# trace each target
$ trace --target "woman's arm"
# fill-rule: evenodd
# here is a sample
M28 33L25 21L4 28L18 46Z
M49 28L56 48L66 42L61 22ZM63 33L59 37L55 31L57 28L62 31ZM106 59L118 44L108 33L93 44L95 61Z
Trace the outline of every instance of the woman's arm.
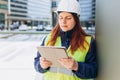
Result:
M89 51L86 56L85 62L78 62L78 70L77 71L73 71L78 77L83 78L87 78L85 79L90 78L95 78L97 76L98 70L98 63L97 54L95 40L92 40L91 43L90 47L91 46Z
M36 71L42 73L46 72L49 68L45 69L43 69L40 65L40 58L41 56L39 52L37 52L37 55L34 59L34 67ZM42 42L41 46L44 46L45 37L44 40Z

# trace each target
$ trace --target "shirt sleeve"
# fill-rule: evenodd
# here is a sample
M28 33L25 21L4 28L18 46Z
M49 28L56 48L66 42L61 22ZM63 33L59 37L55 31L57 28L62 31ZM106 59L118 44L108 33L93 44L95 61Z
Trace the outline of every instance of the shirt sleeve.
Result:
M95 40L92 40L90 46L91 46L86 56L85 61L86 62L78 62L78 70L77 71L73 71L74 74L76 74L76 76L79 76L77 77L85 79L90 78L95 78L97 76L98 70L98 63L97 52L96 47Z
M37 52L37 55L34 59L34 67L36 71L42 73L46 72L49 68L47 69L43 69L40 65L40 58L41 56L39 52ZM42 42L41 46L44 46L45 37Z

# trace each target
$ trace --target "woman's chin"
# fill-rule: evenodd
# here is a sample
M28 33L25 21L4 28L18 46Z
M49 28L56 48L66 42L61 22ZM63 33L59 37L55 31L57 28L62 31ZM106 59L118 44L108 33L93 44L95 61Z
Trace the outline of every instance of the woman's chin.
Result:
M62 28L61 27L62 31L67 32L68 30L69 29Z
M67 32L69 30L64 30L62 29L63 32Z

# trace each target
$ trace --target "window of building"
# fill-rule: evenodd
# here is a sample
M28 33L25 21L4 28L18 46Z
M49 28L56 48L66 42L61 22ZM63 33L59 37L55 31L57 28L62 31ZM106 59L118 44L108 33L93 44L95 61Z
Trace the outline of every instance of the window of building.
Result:
M7 11L8 7L7 9L7 5L3 4L0 4L0 9L6 9Z
M56 7L56 1L53 1L52 4L52 8Z
M0 19L4 19L5 15L1 13L0 14Z

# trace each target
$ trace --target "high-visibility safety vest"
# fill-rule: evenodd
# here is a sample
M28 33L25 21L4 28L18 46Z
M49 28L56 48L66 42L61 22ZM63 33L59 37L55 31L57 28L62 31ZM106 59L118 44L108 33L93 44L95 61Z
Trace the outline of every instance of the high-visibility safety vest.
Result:
M61 68L53 68L51 67L49 71L48 69L48 71L44 73L44 80L94 80L92 79L83 79L79 78L71 71L64 68L65 69ZM84 41L84 45L86 49L85 50L81 50L79 47L74 53L74 54L73 56L70 49L70 45L67 50L68 56L72 57L73 58L78 62L84 62L85 60L85 58L90 46L86 43ZM58 36L56 42L54 46L61 46L61 40L60 36ZM45 42L45 46L49 46L51 45L47 45L47 43L50 39L50 34L46 37ZM86 36L85 38L88 43L90 44L91 40L91 37L90 36Z

